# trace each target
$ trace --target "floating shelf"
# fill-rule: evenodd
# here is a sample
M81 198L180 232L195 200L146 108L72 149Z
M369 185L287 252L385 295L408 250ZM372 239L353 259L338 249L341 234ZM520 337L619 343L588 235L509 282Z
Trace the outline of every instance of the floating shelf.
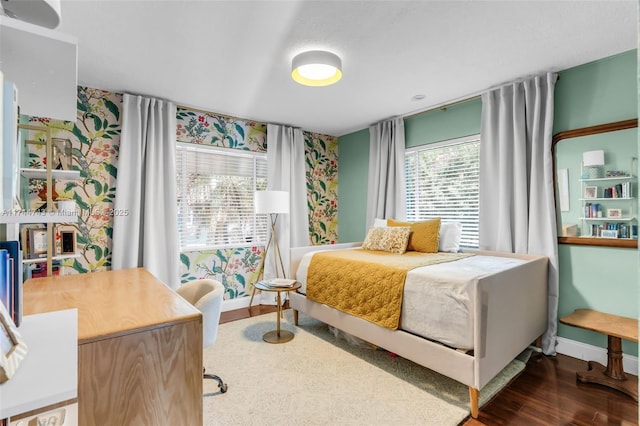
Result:
M578 200L583 201L627 201L635 199L635 197L622 197L612 198L614 197L605 198L599 197L601 198L581 198Z
M52 257L52 261L58 260L62 260L72 258L76 258L80 257L80 256L79 252L75 254L61 255L54 256ZM48 258L44 257L42 258L35 258L23 259L23 264L29 264L46 262Z
M581 178L580 181L583 182L612 181L630 180L634 180L637 176L629 175L627 176L606 177L602 178Z
M80 171L76 170L51 170L52 178L58 180L78 180L80 176ZM20 172L23 177L30 179L41 179L43 180L47 178L47 169L20 168Z
M635 220L635 217L620 217L616 218L606 217L582 217L578 219L580 220L591 221L617 221L615 222L623 221L621 222L631 221Z

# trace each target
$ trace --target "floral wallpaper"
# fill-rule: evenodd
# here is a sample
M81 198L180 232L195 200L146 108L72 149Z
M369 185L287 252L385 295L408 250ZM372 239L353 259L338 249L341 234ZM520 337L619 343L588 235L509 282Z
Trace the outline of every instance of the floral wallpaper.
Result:
M76 181L57 181L54 188L59 198L66 198L75 200L79 213L78 223L64 224L65 228L73 227L76 231L77 251L80 257L64 259L62 274L94 272L109 269L111 265L111 256L113 225L113 202L115 195L118 153L121 129L122 95L101 90L82 87L78 87L77 100L77 122L53 120L37 117L21 116L21 123L46 126L51 129L52 138L69 139L71 146L71 169L80 171L80 178ZM44 144L28 144L28 150L23 156L23 166L37 168L46 167L46 152ZM36 208L40 201L37 195L44 185L44 181L30 180L28 189L29 209ZM45 140L44 132L28 131L30 140Z
M307 188L308 204L310 220L310 239L312 245L335 244L338 240L338 207L337 203L338 197L338 138L314 133L304 132Z
M337 239L337 158L338 150L336 137L304 132L306 171L310 218L309 229L312 245L334 243ZM226 289L226 300L250 295L251 286L257 279L260 259L264 248L260 246L181 253L181 281L185 282L201 278L212 278L222 282ZM267 152L266 124L227 117L201 111L179 108L177 114L177 141L260 152Z
M177 107L177 142L200 144L258 152L266 152L266 124L238 119L206 112Z
M76 123L22 115L21 121L28 124L45 126L51 129L53 138L69 139L72 147L72 169L80 170L80 179L76 181L57 181L54 189L60 198L69 198L75 200L79 210L78 224L67 224L76 230L79 257L62 260L63 274L91 272L110 269L113 227L113 201L115 197L118 155L121 129L122 95L97 89L78 87L77 103L78 113ZM337 242L338 143L335 137L304 131L306 170L309 212L309 231L312 244L328 244ZM264 247L255 246L181 253L181 281L185 282L200 278L213 278L222 282L226 289L225 299L233 299L250 295L251 285L257 279L259 263ZM267 124L178 107L176 135L177 141L259 152L267 152ZM30 167L45 167L47 161L44 143L30 145L24 165ZM44 181L30 180L28 192L31 208L39 204L38 193L43 187ZM44 141L44 132L31 131L28 138Z

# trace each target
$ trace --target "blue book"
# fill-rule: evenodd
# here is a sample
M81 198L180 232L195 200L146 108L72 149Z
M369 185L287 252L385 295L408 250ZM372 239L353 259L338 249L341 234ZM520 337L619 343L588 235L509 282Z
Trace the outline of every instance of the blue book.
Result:
M19 241L0 241L0 249L7 250L11 260L10 264L12 276L11 281L12 286L11 291L12 305L13 321L18 328L22 319L22 286L23 282L22 259L22 253Z
M9 272L9 255L8 250L0 249L0 301L2 302L11 316L12 311L11 296L11 282Z

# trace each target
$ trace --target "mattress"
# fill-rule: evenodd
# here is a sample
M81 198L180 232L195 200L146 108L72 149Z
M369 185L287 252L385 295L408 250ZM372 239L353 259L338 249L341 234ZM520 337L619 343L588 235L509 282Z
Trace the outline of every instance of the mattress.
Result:
M475 288L479 279L517 266L527 262L521 259L480 255L476 255L455 261L416 268L408 272L404 286L400 329L425 338L433 340L452 347L467 350L473 349L473 308L475 301ZM307 269L315 252L309 252L302 258L297 270L296 278L302 285L298 292L306 295L306 285Z

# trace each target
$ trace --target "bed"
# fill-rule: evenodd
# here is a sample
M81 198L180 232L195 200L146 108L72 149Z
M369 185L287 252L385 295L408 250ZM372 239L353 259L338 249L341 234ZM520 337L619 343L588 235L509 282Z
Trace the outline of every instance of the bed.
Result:
M419 267L407 272L405 289L416 291L416 284L434 275L442 287L448 287L445 277L456 269L465 270L464 279L450 279L462 283L455 291L461 297L454 300L453 305L443 304L450 296L445 295L438 299L437 290L427 294L418 292L418 298L404 293L398 329L392 329L313 300L307 297L306 280L310 260L315 254L330 251L359 248L359 243L291 248L290 276L302 283L301 289L290 293L290 302L294 315L294 323L298 326L298 315L302 313L449 377L469 387L471 417L478 417L479 394L483 387L521 352L545 332L547 320L547 257L541 256L471 250L463 250L471 256L441 264ZM463 306L463 310L453 307L445 322L453 326L443 328L438 326L437 309L430 322L424 313L434 311L423 301L427 295L430 305L449 311L449 306Z

